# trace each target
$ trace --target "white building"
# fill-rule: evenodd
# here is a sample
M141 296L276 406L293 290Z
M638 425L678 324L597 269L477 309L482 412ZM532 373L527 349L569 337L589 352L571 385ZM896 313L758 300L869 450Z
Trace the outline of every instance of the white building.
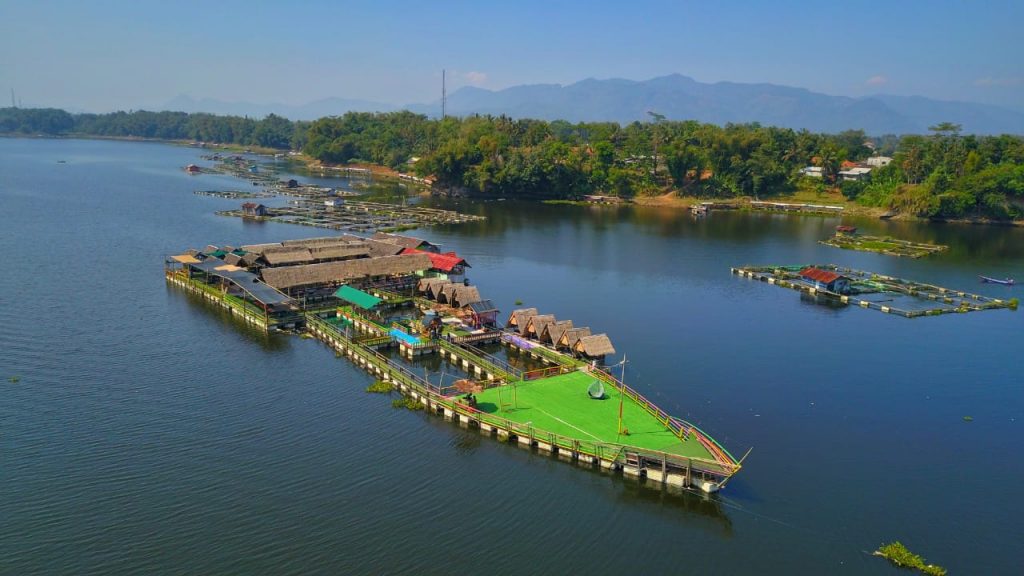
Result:
M853 167L846 170L841 171L837 174L844 180L852 181L855 180L865 180L873 169L868 167Z
M887 165L892 162L892 158L884 156L873 156L868 158L865 162L868 166L875 167L883 167Z
M800 172L805 176L819 178L823 177L822 167L814 166L809 166L801 169Z

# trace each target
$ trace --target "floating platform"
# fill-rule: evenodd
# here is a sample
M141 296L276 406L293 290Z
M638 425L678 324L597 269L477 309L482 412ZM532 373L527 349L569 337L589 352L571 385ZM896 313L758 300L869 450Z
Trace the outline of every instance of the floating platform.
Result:
M614 352L606 335L583 335L569 353L557 349L562 339L552 335L551 326L567 329L570 324L556 322L553 315L533 315L523 331L531 336L497 328L497 309L467 282L451 282L440 270L456 271L424 255L366 257L361 246L356 252L344 251L353 246L315 238L312 245L336 250L317 252L324 258L348 258L308 266L328 266L332 277L314 279L315 290L294 298L280 271L290 271L289 258L309 258L312 248L284 249L297 244L253 245L240 248L209 246L164 258L167 282L206 298L263 329L294 330L306 338L315 337L429 411L493 437L582 465L643 479L648 483L680 489L693 488L709 493L719 491L740 469L742 463L695 425L670 415L602 367L604 356ZM418 374L418 363L436 364L447 361L452 371L466 375L445 386ZM493 355L472 345L499 341L509 349L503 354ZM389 251L405 250L400 243L430 244L417 238L395 237ZM358 275L347 274L353 262L361 266ZM416 295L417 291L433 294L435 301Z
M844 249L879 253L886 255L901 257L918 258L938 253L947 250L949 246L926 243L920 243L897 239L886 236L880 236L862 235L855 232L837 230L836 234L829 239L820 241L821 244Z
M329 197L324 193L322 202L298 201L289 206L277 207L268 207L266 214L259 217L260 220L277 222L337 230L363 232L397 230L439 224L457 224L485 220L483 216L470 215L448 210L416 206L404 206L379 202L361 201L347 199L331 206L324 205ZM218 215L251 218L240 209L216 212Z
M718 491L741 468L741 463L696 426L668 415L640 395L605 372L550 350L545 359L563 358L565 363L555 366L544 376L512 382L498 378L482 381L474 403L468 402L460 392L434 385L383 355L349 338L337 324L314 315L307 315L307 326L312 334L378 378L395 385L398 390L434 414L440 415L490 436L582 465L616 472L677 488L694 488L710 493ZM596 380L607 386L608 397L600 401L590 398L587 392ZM618 409L621 400L623 431L619 432ZM457 358L462 354L448 350Z
M851 304L859 307L910 318L996 309L1017 309L1016 299L1005 300L885 275L828 264L824 265L782 266L748 266L730 268L733 274L829 299L838 304ZM800 275L808 269L827 272L849 281L844 284L848 289L842 292L823 288L819 282Z

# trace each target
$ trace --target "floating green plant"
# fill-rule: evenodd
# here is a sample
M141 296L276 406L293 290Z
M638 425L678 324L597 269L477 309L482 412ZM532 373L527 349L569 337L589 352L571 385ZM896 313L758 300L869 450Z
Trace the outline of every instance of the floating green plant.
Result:
M523 304L522 300L516 299L518 300L515 300L514 304L518 306Z
M891 543L884 545L874 552L874 555L883 557L899 567L914 569L930 576L945 576L947 573L946 569L936 565L926 564L922 557L909 551L902 543L895 541Z
M414 399L409 397L403 397L392 400L392 407L397 408L404 408L415 411L424 409L423 408L422 404Z
M372 384L366 388L366 392L373 393L380 393L384 394L392 392L394 388L392 384L378 379Z
M9 377L8 380L11 383L17 383L20 381L20 377L16 375Z
M967 422L971 422L974 420L972 416L966 415L968 416L963 416L963 420Z

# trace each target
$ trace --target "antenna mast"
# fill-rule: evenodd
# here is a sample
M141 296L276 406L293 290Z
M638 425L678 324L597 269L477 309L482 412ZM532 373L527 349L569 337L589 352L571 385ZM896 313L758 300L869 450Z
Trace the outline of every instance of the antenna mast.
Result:
M446 72L443 68L442 73L442 119L446 118Z
M16 109L15 94L13 87L11 89L11 107Z

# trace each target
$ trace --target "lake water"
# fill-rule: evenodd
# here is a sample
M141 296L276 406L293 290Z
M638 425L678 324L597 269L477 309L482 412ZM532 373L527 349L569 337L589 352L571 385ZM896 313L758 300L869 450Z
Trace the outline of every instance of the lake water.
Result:
M411 232L456 251L470 262L469 278L507 314L515 300L610 335L619 355L628 354L626 381L666 409L698 424L738 457L753 447L742 471L718 497L676 496L485 438L435 417L392 408L387 398L363 391L372 379L316 341L256 332L163 282L162 259L187 247L264 242L328 234L324 230L214 216L242 202L192 195L195 189L241 188L231 177L186 175L180 167L198 160L199 150L164 145L100 141L0 139L0 236L4 259L0 295L0 574L289 574L400 573L901 574L868 552L893 538L954 574L1014 574L1021 568L1024 385L1019 358L1024 312L993 311L910 320L859 309L821 306L789 290L731 276L730 265L831 262L1006 298L1023 289L978 284L977 275L1024 277L1024 229L852 220L861 230L950 245L944 255L918 261L840 250L818 244L840 221L834 218L718 213L697 221L684 211L462 201L447 204L489 217L485 222Z

